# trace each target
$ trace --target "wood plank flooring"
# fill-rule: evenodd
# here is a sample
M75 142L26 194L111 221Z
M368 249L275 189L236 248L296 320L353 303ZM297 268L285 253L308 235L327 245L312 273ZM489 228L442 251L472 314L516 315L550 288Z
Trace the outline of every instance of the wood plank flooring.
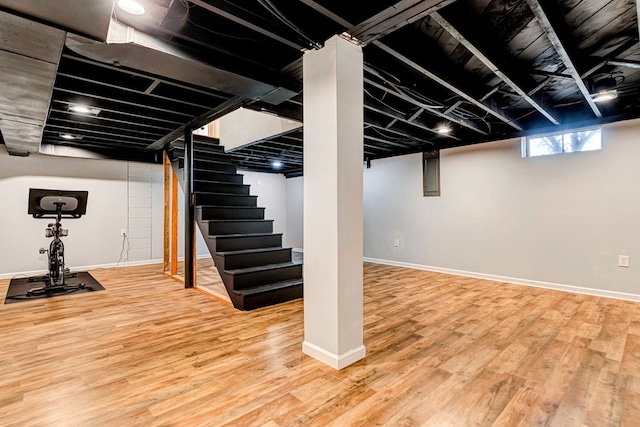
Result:
M92 271L106 291L0 306L0 425L5 426L332 426L541 426L638 426L640 421L640 304L374 264L365 264L365 331L366 359L338 372L301 353L303 317L301 300L249 312L239 311L196 290L184 290L180 284L162 274L160 265ZM0 295L5 295L9 280L0 281Z

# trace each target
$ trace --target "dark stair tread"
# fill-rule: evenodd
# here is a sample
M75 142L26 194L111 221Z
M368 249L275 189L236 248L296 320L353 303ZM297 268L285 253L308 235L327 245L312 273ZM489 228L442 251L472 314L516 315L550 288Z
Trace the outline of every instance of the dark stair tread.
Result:
M265 271L275 270L287 267L290 267L294 266L303 264L299 262L295 262L290 262L274 264L269 264L261 266L243 268L239 269L229 270L224 270L226 274L235 275L240 275L253 273Z
M295 279L265 284L243 289L233 290L234 294L246 296L262 293L273 291L303 284L303 279L302 278L298 279Z
M214 196L235 197L251 197L256 198L259 197L253 194L246 194L224 193L219 193L215 192L205 191L198 190L193 192L197 197L200 193L200 195L205 196ZM200 204L199 204L195 206L205 206Z
M235 223L256 222L272 222L275 220L271 219L202 219L199 221L204 222L220 222L218 223L225 222Z
M194 208L198 209L205 208L228 209L266 209L263 207L241 206L225 205L220 205L200 204L202 205L198 205Z
M288 249L290 248L285 248L281 246L273 246L271 247L257 248L240 250L216 252L217 255L224 256L237 255L257 253L276 251L281 250Z
M209 235L206 237L211 238L224 238L222 239L228 238L257 237L261 237L277 235L281 235L284 233L237 233L235 234L213 235Z
M199 182L208 183L214 185L218 184L222 185L235 186L243 187L241 186L250 186L250 184L239 183L229 182L211 180L203 179L196 179L198 178L194 179L194 182Z

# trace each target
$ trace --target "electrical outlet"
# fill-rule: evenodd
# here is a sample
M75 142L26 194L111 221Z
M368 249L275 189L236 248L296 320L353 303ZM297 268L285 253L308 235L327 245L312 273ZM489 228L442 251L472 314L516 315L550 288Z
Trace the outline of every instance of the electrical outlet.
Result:
M618 260L619 267L624 267L628 268L630 265L629 255L619 255L619 262Z
M393 241L393 246L395 247L399 247L399 240L398 238L394 238Z
M121 237L126 237L126 229L121 229Z

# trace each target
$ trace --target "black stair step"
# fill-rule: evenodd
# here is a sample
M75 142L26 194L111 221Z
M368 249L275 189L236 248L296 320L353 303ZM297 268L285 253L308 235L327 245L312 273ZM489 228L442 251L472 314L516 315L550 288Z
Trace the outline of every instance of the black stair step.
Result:
M206 192L195 192L195 204L198 205L234 206L240 206L257 207L257 196L253 195L247 195L225 194Z
M279 246L282 246L282 233L254 233L250 234L235 234L212 236L208 236L208 239L214 241L215 252L220 252L259 248Z
M199 206L197 208L198 218L202 220L223 219L264 219L265 211L264 207L227 206L226 206Z
M294 279L266 284L245 289L241 289L232 291L235 295L241 296L243 303L242 310L252 310L258 308L298 299L303 297L303 279Z
M241 184L224 182L210 181L196 180L194 179L194 191L217 193L224 194L232 194L249 195L250 191L250 185Z
M241 234L248 233L269 233L273 232L273 220L261 219L244 219L246 220L233 219L229 220L225 219L226 220L204 220L201 222L208 222L208 227L209 235Z
M224 147L218 143L216 144L209 143L205 141L196 141L194 138L194 142L193 146L194 152L203 153L212 153L216 154L225 152ZM169 150L177 154L184 153L184 144L182 140L178 140L171 144Z
M209 181L226 182L232 183L243 184L243 175L241 174L219 171L212 171L199 169L195 169L193 174L195 180Z
M207 160L203 160L196 158L194 161L194 170L214 171L221 172L236 173L236 165L233 161L229 160L223 161ZM179 157L173 160L177 163L178 169L184 169L184 157Z
M291 248L275 247L269 248L260 248L244 250L221 252L215 253L220 258L216 265L223 270L233 270L267 265L272 264L279 264L291 262Z
M290 262L287 263L273 264L262 266L231 270L223 270L222 274L227 275L232 289L234 290L245 289L256 286L282 281L298 279L302 278L302 264Z

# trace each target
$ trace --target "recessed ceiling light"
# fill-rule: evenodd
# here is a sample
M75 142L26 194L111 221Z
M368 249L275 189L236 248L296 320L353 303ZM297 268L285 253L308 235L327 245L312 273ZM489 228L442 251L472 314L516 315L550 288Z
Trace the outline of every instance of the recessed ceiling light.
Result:
M283 165L283 163L281 161L275 160L271 162L271 166L275 169L280 169Z
M68 133L60 133L59 136L64 139L69 140L78 140L82 139L82 136L75 135Z
M69 111L74 113L85 114L97 115L101 112L100 111L99 109L90 107L86 105L80 104L70 104L69 107Z
M592 98L594 102L599 103L606 102L611 100L617 98L618 94L616 89L612 89L610 90L604 90L592 95Z
M442 125L437 128L437 132L440 134L447 134L451 132L451 128L447 125Z
M116 4L122 10L133 15L143 15L145 12L145 8L138 2L134 0L118 0Z

